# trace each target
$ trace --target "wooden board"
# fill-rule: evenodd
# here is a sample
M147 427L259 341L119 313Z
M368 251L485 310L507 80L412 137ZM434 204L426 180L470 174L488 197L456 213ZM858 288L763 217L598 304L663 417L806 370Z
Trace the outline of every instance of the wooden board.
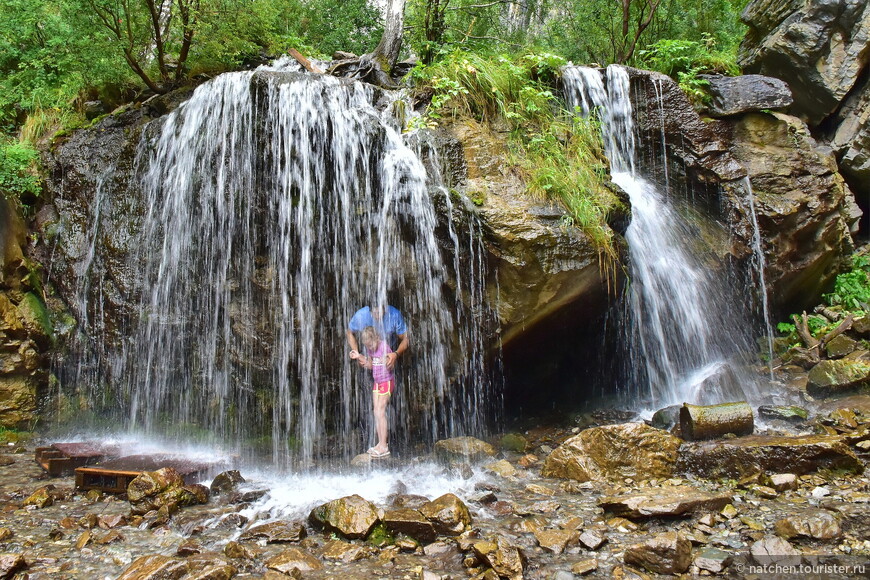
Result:
M38 464L51 476L71 475L77 467L94 464L112 457L116 457L120 452L119 446L94 442L79 442L75 443L55 443L49 446L35 448L35 458Z
M154 471L166 467L170 467L176 470L188 484L192 483L205 478L211 473L228 468L226 461L210 461L195 460L176 456L160 455L137 455L114 458L95 465L80 467L75 469L76 488L86 490L94 489L111 493L125 493L130 482L142 473L148 471Z

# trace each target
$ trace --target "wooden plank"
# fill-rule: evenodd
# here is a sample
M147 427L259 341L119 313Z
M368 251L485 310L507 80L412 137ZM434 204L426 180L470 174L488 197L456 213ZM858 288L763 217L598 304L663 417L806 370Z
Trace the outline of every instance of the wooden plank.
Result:
M192 483L208 475L211 471L227 467L226 462L220 461L216 462L200 461L176 456L154 455L137 455L116 458L88 466L82 466L75 469L76 481L76 487L80 489L94 489L114 493L124 493L130 481L147 471L154 471L166 467L170 467L176 470L188 484Z

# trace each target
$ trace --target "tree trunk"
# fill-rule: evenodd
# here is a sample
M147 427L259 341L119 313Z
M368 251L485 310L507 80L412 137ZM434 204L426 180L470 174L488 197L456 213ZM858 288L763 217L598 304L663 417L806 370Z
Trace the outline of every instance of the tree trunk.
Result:
M385 12L385 28L379 43L375 50L356 59L348 59L335 62L327 72L334 75L359 79L384 88L396 88L396 84L390 76L400 53L404 28L404 13L406 0L389 0Z
M720 437L728 433L733 433L738 436L751 434L754 429L754 424L752 408L745 401L707 406L700 406L684 404L680 411L680 425L682 438L686 440L699 440Z

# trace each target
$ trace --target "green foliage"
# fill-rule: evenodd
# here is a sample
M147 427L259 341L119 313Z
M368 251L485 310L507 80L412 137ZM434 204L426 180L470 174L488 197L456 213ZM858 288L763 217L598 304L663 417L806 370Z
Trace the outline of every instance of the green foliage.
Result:
M682 39L662 39L650 45L647 49L639 51L638 56L639 64L675 78L680 73L688 73L693 70L697 74L702 72L707 73L716 73L735 76L741 73L736 61L736 53L729 51L724 52L717 50L715 40L709 35L704 35L702 39L698 41Z
M606 224L608 212L620 202L606 186L608 182L606 161L602 151L600 128L596 120L582 118L566 110L545 80L552 79L564 61L558 56L547 53L530 53L514 58L503 55L486 55L464 52L454 52L431 65L415 69L413 76L419 86L432 91L432 100L426 115L426 124L436 124L446 116L469 116L483 122L506 124L510 130L509 144L514 166L524 175L530 194L561 202L570 212L570 225L577 226L609 257L615 256L612 241L613 232Z
M40 193L40 181L35 170L38 159L38 155L35 149L23 143L13 140L5 140L0 143L0 192L8 199L13 199L28 204Z
M833 292L823 296L830 306L841 306L849 310L862 311L870 311L870 260L867 256L857 255L853 257L852 270L838 275L835 281Z

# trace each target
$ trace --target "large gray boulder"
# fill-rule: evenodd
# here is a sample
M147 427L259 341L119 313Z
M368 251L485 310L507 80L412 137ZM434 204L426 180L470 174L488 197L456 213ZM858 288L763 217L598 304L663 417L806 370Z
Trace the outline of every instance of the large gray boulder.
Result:
M712 97L708 112L711 116L720 117L749 112L755 112L767 109L779 109L787 107L793 102L792 92L788 85L782 80L772 77L760 75L746 75L735 77L728 77L720 75L701 75L709 83L706 92Z
M870 57L870 5L864 0L754 0L747 5L740 18L750 29L740 48L739 61L745 72L775 76L786 81L795 89L793 111L815 125L836 110L840 103L853 88Z

